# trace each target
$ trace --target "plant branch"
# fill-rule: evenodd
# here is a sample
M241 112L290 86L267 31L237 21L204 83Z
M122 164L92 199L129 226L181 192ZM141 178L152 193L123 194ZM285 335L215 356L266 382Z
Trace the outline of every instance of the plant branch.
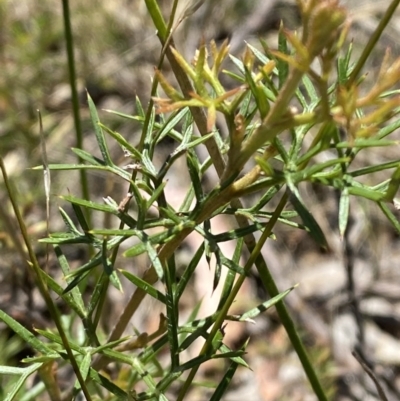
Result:
M347 87L350 88L354 84L366 62L368 58L371 54L383 32L388 24L397 8L400 3L400 0L393 0L383 16L380 20L378 26L370 37L368 42L366 46L365 46L361 55L358 59L357 63L354 69L351 74L349 79L347 83Z
M64 27L64 32L66 44L68 63L69 78L71 91L72 103L76 137L76 147L83 150L83 138L80 113L80 106L76 83L76 74L75 67L73 38L70 17L69 4L69 0L62 0ZM84 199L89 199L89 190L86 170L81 169L80 172L80 178L82 195ZM79 164L84 161L78 156ZM88 214L86 217L91 218Z
M42 272L31 244L27 229L25 225L24 220L21 214L10 183L4 163L3 158L0 156L0 167L9 198L11 203L23 238L28 252L29 258L28 266L30 267L34 274L36 283L45 302L52 319L56 326L66 352L78 381L85 396L87 401L91 401L91 397L77 363L62 325L59 312L50 295L46 284L43 278Z

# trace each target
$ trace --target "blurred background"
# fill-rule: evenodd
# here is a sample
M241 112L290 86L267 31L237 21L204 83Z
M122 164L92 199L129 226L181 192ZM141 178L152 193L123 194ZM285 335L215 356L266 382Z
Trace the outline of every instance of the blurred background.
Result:
M266 245L265 256L281 290L300 282L287 301L332 400L377 400L375 387L350 353L356 347L361 348L386 390L390 400L400 400L400 243L398 235L378 209L368 202L353 202L351 228L349 234L350 249L344 250L337 229L337 195L332 191L311 186L304 189L307 203L327 236L332 250L323 253L304 232L277 227L277 240ZM61 5L60 1L0 0L0 151L17 192L18 200L33 242L46 235L46 215L42 173L29 169L41 164L40 142L37 109L42 112L49 163L74 163L76 158L69 148L76 146L72 113ZM143 0L89 0L82 2L72 0L70 4L85 150L98 154L86 102L86 88L97 105L102 122L120 133L132 143L138 142L141 127L133 121L121 118L102 110L106 109L135 115L135 98L139 98L145 108L149 98L151 82L161 49ZM240 370L225 400L234 401L247 397L255 401L295 400L314 400L298 360L275 313L271 311L256 320L255 324L230 325L227 342L239 347L250 334L251 340L246 358L252 370ZM206 0L205 4L178 28L174 36L177 47L188 59L192 58L200 40L221 42L227 38L231 44L231 53L240 58L247 42L257 46L260 36L274 49L277 45L277 34L281 20L288 29L298 29L300 22L296 2L289 0L221 0L217 2ZM27 326L45 327L49 318L26 272L26 266L17 248L18 232L1 181L0 205L0 307ZM352 25L348 39L354 43L354 58L370 36L389 4L389 0L348 0L340 2L349 9ZM77 172L52 172L51 231L63 230L63 223L57 211L58 206L69 208L56 195L71 193L80 196ZM391 47L394 58L400 54L400 13L396 14L369 62L367 80L373 80L386 48ZM89 173L91 193L97 200L110 195L116 200L123 197L127 190L126 184L98 173ZM238 313L267 299L255 273L242 290L242 300L235 307ZM5 364L24 355L24 347L0 324L0 349L10 350L0 354L0 364ZM183 300L182 308L188 308L211 292L211 284L205 289L203 283L210 282L212 276L205 261L196 276L199 282L194 285L194 299ZM374 157L381 161L399 159L399 147L362 154L357 162L362 166ZM150 304L141 309L133 324L143 330L152 330L159 324L149 316ZM130 286L125 294L110 293L109 311L118 315L131 291ZM197 245L196 239L190 239L179 252L182 265ZM169 192L178 198L185 193L185 180L179 182L170 181ZM348 293L349 282L346 268L350 264L354 267L356 280L353 294ZM176 145L172 143L164 143L157 156L162 162ZM69 256L79 267L86 254L71 248ZM123 162L122 150L109 141L114 160ZM202 313L213 313L213 301L204 298ZM159 1L165 16L169 15L171 1ZM231 222L222 219L216 223L222 232ZM217 366L211 366L202 373L211 378ZM192 401L206 399L204 394L192 394ZM44 256L45 248L35 243L38 254ZM359 300L358 310L354 311L353 295ZM55 264L52 269L55 276L61 276Z

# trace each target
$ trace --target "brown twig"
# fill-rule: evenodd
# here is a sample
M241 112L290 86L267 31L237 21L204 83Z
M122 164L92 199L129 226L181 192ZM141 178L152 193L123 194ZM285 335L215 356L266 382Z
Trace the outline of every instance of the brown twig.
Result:
M371 379L374 383L377 390L379 396L382 401L388 401L388 399L385 394L385 393L376 376L372 369L369 367L364 359L360 354L353 350L352 354L359 363L363 369Z

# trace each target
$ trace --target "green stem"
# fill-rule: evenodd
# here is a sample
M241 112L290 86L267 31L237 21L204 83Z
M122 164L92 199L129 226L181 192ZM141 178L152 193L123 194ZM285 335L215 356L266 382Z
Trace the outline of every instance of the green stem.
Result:
M302 364L303 368L316 395L320 401L327 401L327 398L316 373L311 363L305 348L297 331L294 323L283 301L281 301L276 304L276 309L280 319L287 333L291 343L297 354ZM267 290L271 299L280 293L278 288L260 251L255 261L255 264L263 284ZM288 193L286 192L284 196L285 204L288 198ZM252 254L255 253L253 249Z
M222 326L225 320L229 310L235 299L247 275L243 274L237 280L234 286L222 308L218 313L217 317L208 337L199 354L199 356L206 355L211 350L213 339ZM250 256L244 268L245 273L249 271L261 253L262 248L269 237L273 228L277 221L286 204L288 196L285 192L282 198L269 221L256 245L253 248ZM190 386L198 370L199 366L195 366L190 372L178 396L177 401L182 401Z
M86 398L86 400L91 401L91 397L81 373L68 341L67 337L61 323L59 312L50 295L46 284L41 273L42 271L37 260L35 253L34 253L24 220L21 214L16 200L14 196L14 192L11 186L3 160L0 156L0 167L9 198L13 208L19 227L22 236L29 255L29 260L28 264L33 271L36 283L45 302L52 319L56 326L64 347L79 383Z
M357 62L355 67L350 76L347 86L350 87L355 82L366 62L366 61L372 52L382 34L400 3L400 0L393 0L389 7L387 9L383 17L381 18L377 28L374 31Z
M83 138L80 114L80 106L76 83L76 76L74 55L73 38L70 17L69 4L69 0L62 0L63 10L64 30L68 62L69 79L71 90L73 113L76 137L76 147L83 150ZM89 199L89 189L86 170L82 169L80 171L80 179L82 195L84 199ZM79 156L78 159L79 163L84 162ZM89 215L85 217L89 218Z

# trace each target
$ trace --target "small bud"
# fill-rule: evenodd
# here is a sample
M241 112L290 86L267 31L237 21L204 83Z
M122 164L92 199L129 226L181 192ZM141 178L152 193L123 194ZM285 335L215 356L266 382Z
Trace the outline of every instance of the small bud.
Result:
M307 47L312 57L313 58L319 55L324 48L331 47L335 40L338 39L340 32L340 27L346 20L347 15L345 9L339 5L337 0L325 0L327 1L322 1L311 10L311 12L308 27L309 37L307 43Z

